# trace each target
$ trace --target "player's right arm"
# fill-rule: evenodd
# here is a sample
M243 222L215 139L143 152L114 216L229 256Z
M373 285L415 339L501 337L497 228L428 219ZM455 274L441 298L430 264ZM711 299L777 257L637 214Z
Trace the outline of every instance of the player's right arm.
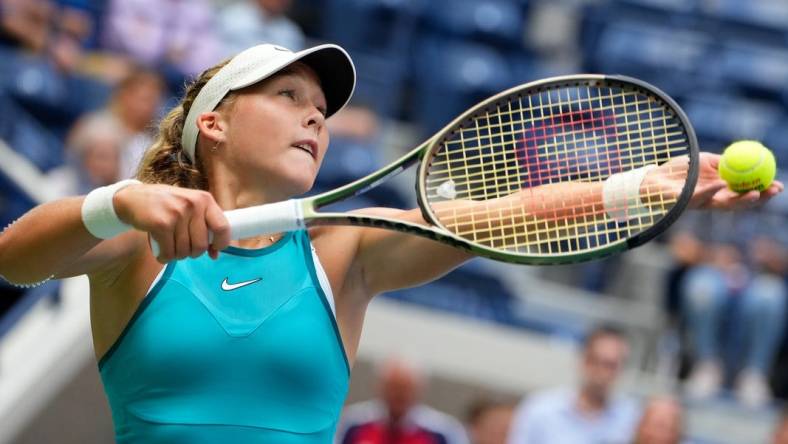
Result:
M161 185L131 185L116 192L113 201L115 210L121 220L137 229L106 240L98 239L89 233L82 220L81 208L84 197L72 197L38 206L26 214L0 234L0 274L13 284L32 284L53 276L58 277L119 272L141 249L148 248L146 236L142 232L148 232L162 247L158 259L162 262L189 256L196 256L208 250L208 231L215 233L211 251L213 255L229 243L229 228L221 209L208 192Z

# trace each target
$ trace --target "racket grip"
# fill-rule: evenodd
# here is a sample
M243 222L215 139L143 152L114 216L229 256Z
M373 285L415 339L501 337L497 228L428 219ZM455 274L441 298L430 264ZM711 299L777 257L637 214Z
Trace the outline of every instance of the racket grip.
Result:
M305 227L302 207L300 198L286 201L232 210L224 212L230 226L232 241L261 235L270 234L286 231L295 231ZM158 243L150 236L150 243L152 252L155 257L159 257L160 249ZM213 233L209 233L209 242L213 242Z

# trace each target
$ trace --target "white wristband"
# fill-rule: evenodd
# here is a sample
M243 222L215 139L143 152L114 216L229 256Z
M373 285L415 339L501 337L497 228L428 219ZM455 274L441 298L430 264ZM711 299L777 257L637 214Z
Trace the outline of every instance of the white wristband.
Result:
M612 175L606 179L603 185L603 205L605 210L609 217L618 222L625 222L643 215L648 214L649 210L640 198L640 187L648 171L652 170L657 165L647 165L636 169Z
M140 180L128 179L106 186L95 189L88 194L85 198L82 205L81 211L83 223L88 231L97 238L102 239L109 239L131 229L131 226L121 221L116 214L113 203L113 196L119 191L129 185L141 184Z

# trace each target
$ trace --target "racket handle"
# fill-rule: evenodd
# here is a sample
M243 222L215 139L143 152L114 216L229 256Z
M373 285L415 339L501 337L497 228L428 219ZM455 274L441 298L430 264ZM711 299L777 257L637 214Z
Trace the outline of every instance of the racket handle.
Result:
M286 231L294 231L305 227L302 207L300 198L286 201L244 208L223 212L230 226L232 241L261 235L270 234ZM158 257L160 250L158 243L150 236L151 249L154 256ZM213 233L209 233L209 243L213 241Z

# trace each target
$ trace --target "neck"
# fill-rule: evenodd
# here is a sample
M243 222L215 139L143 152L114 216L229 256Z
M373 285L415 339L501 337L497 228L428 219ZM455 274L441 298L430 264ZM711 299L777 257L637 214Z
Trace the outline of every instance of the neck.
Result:
M223 211L227 211L286 200L289 196L267 193L264 188L274 188L272 187L261 187L258 183L252 186L243 184L235 175L225 174L214 171L209 174L209 191L219 206ZM243 248L254 249L270 246L282 237L282 233L275 233L233 241L231 245ZM216 187L212 184L221 184Z
M576 404L578 410L582 413L591 415L600 413L606 408L608 400L606 394L600 394L590 390L584 389L580 391Z

